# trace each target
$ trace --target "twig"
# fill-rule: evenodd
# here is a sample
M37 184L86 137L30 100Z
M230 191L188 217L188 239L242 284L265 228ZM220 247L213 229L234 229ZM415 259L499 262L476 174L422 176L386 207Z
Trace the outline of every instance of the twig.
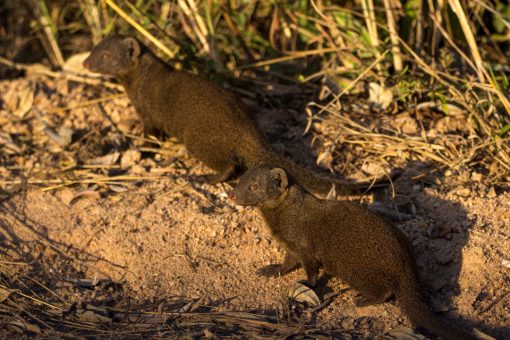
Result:
M119 91L124 92L123 86L111 82L99 79L94 79L86 77L68 73L63 71L59 72L53 71L41 64L25 64L13 62L5 58L0 57L0 63L1 63L17 70L26 71L27 75L37 75L48 76L54 78L64 78L68 80L86 84L91 85L101 85L110 88L115 89Z

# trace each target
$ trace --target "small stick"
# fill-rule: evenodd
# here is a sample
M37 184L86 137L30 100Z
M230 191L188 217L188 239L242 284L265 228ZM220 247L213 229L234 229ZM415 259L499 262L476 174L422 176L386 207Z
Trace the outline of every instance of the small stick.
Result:
M123 86L111 82L99 79L94 79L69 73L63 72L56 72L51 70L47 67L41 64L27 64L17 63L2 57L0 57L0 63L15 69L25 71L29 75L41 75L50 77L55 78L60 78L62 77L71 81L82 83L90 85L100 85L123 92L124 92Z

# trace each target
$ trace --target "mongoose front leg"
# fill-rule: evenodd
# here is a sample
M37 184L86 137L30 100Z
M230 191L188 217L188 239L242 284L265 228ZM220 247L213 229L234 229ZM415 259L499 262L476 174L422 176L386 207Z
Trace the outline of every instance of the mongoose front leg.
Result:
M318 261L314 259L308 257L304 257L301 259L301 263L304 269L307 276L307 280L311 288L315 287L317 283L319 273L320 265Z
M274 277L283 276L299 268L301 264L298 258L292 253L287 251L284 260L282 264L276 264L270 265L260 268L257 272L258 275L268 277Z

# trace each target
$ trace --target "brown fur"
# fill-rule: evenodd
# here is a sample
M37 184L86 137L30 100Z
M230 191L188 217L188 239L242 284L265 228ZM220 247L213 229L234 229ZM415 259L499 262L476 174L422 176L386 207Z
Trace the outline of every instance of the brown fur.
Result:
M298 178L309 191L325 194L331 189L332 184L336 184L340 192L358 192L367 187L367 183L357 183L349 184L319 171L309 171L299 166L294 162L275 153L255 124L239 104L235 97L212 83L197 76L171 69L168 65L159 59L134 37L112 36L106 38L96 46L84 64L90 71L113 75L118 78L143 121L146 133L154 133L160 131L177 138L185 144L190 154L218 173L210 178L211 182L221 182L229 179L257 164L264 163L277 163Z
M400 230L392 226L360 205L349 202L318 199L308 193L282 169L268 166L259 166L247 171L240 179L239 183L229 195L237 204L247 206L257 206L262 213L273 236L286 247L286 254L283 264L270 266L261 269L258 273L267 276L283 275L302 266L311 286L315 286L320 268L331 274L340 278L361 293L362 297L357 301L359 306L382 303L394 295L400 300L402 309L409 317L414 327L421 326L446 339L475 339L475 336L458 328L436 316L429 304L420 286L414 258L405 236Z

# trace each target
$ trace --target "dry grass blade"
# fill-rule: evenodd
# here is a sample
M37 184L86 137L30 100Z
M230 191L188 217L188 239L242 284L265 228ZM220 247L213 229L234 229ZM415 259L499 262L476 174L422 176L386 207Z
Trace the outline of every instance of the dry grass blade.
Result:
M196 5L193 0L178 0L178 4L181 9L186 17L187 17L196 36L199 40L205 52L209 54L210 48L207 38L208 34L206 26L202 18L198 15Z
M469 22L459 0L447 0L451 8L456 15L459 21L465 37L470 48L472 56L475 62L477 69L477 73L479 78L481 82L485 82L484 69L483 62L479 51L478 46L470 27Z
M43 41L43 45L47 51L50 58L54 66L62 67L64 63L64 59L56 38L57 29L52 20L49 13L45 0L31 0L32 9L34 10L34 15L37 19L42 28L44 38Z
M396 72L401 72L403 68L401 53L399 45L397 29L391 4L390 3L391 0L384 0L384 5L386 12L386 14L392 47L393 60L394 66Z
M102 31L98 8L95 0L80 0L79 2L86 21L89 26L92 37L93 44L98 44L101 40L103 36Z
M245 69L265 66L278 63L289 61L302 58L313 55L319 55L327 53L336 52L342 50L338 48L321 48L323 49L318 49L303 51L295 51L291 53L287 56L275 58L258 62L251 64L238 67L239 70Z
M106 0L105 3L109 6L119 15L127 22L132 26L151 42L165 54L170 58L174 57L174 53L167 48L164 44L148 31L133 19L124 11L112 0Z

